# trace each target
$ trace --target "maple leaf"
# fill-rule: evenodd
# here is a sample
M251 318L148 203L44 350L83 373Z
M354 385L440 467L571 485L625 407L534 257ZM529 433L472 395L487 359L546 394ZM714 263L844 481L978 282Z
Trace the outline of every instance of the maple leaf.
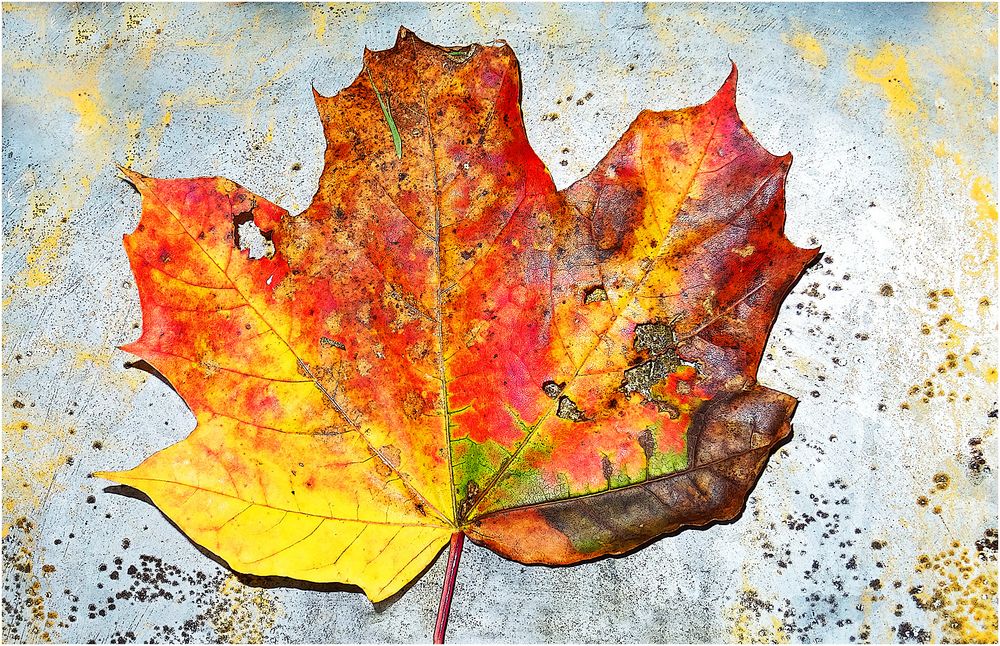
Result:
M642 113L592 173L560 192L526 138L519 102L521 88L517 60L506 44L455 48L431 46L402 28L392 49L365 52L363 70L352 84L333 97L314 95L328 145L318 190L308 210L295 216L224 178L157 180L122 169L142 196L142 217L124 243L138 284L143 316L142 336L124 349L145 359L169 380L198 419L193 433L129 471L97 475L140 489L189 536L240 572L359 585L373 602L396 594L451 542L450 587L464 536L518 562L560 565L626 552L682 527L736 517L773 447L787 436L796 399L757 384L756 370L780 303L818 251L795 248L784 236L784 184L791 158L773 156L756 143L735 112L736 67L715 96L703 105L678 111ZM265 239L253 255L246 246L249 222Z

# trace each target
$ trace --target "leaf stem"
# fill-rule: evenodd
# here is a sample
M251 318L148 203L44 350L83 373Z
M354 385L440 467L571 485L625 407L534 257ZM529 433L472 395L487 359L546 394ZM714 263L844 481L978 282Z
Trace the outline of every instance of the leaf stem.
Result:
M464 542L464 532L456 532L451 537L446 571L434 632L434 643L443 645L447 626L456 578Z

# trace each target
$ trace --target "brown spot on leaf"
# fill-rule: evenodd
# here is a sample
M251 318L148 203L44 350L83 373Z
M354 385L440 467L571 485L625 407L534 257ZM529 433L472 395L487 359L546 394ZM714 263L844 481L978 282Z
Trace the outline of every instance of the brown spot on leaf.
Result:
M613 467L611 461L607 455L602 455L601 461L602 469L602 473L605 479L608 483L609 489L611 485L611 480L613 473Z
M647 427L640 432L637 438L637 442L643 450L647 464L654 454L655 452L655 439L651 429Z

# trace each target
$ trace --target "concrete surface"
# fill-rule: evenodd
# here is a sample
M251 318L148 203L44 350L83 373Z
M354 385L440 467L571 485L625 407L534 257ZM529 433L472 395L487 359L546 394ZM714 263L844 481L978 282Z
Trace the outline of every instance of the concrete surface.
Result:
M631 556L562 569L521 566L469 544L462 561L449 635L452 641L639 642L996 640L997 538L996 6L866 5L153 5L3 5L3 642L233 641L310 642L429 641L444 564L441 558L401 599L376 609L359 593L245 585L194 547L149 504L111 493L88 472L127 467L189 433L194 422L181 400L160 381L123 365L132 358L114 348L137 337L141 312L120 239L138 220L139 198L115 173L114 161L155 176L223 175L295 212L308 205L320 171L323 143L309 84L330 95L358 74L363 47L386 48L402 23L426 40L449 45L506 38L521 59L528 136L562 188L591 168L642 108L673 109L708 99L727 75L730 56L740 66L739 110L753 132L773 153L795 153L788 191L788 235L801 245L821 244L827 256L798 285L781 312L760 372L762 382L801 398L793 439L774 456L739 522L664 539Z

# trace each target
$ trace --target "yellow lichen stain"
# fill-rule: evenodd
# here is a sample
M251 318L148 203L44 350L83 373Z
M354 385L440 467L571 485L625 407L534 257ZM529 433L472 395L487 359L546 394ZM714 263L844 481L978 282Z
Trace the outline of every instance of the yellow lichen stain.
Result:
M750 585L744 572L743 589L735 602L725 608L723 615L729 625L729 630L733 642L747 644L764 644L791 643L784 629L784 625L779 616L772 613L773 604L760 599L758 591Z
M29 288L37 288L49 285L52 281L52 276L48 271L48 266L59 256L60 243L63 233L63 224L57 224L51 233L47 236L26 255L26 268L17 282Z
M102 99L99 91L95 85L87 88L76 89L61 94L71 101L73 107L79 117L78 127L83 131L92 132L108 125L109 121L107 116L102 112L101 105Z
M968 168L960 154L950 149L944 141L938 140L931 149L936 157L953 163L962 182L969 187L969 196L974 206L976 215L969 222L970 227L976 232L977 236L974 247L966 252L962 259L962 269L966 273L975 277L994 270L997 258L997 225L998 217L996 195L992 184L987 178L975 173Z
M277 601L271 593L264 589L246 587L233 575L229 575L220 585L219 594L230 603L229 612L211 613L212 625L221 642L234 644L241 643L259 644L267 641L268 634L282 613Z
M126 142L128 142L126 149L124 167L133 167L136 163L137 151L136 149L139 143L139 137L142 131L144 114L142 112L139 112L127 115L123 115L123 119L127 134Z
M114 358L116 351L112 346L102 347L74 349L73 366L73 370L81 370L87 362L98 368L106 368L110 367L112 359Z
M704 33L721 39L732 44L745 44L751 34L750 25L755 23L746 7L734 3L722 19L705 12L700 3L692 3L685 6L685 16L688 22L694 23Z
M971 550L955 540L945 550L917 556L914 570L924 585L912 587L910 593L917 606L934 613L936 634L932 641L958 643L996 643L998 638L998 617L995 602L998 588L997 579L996 552L985 546ZM995 542L996 532L994 528L992 535Z
M47 610L47 600L53 597L48 575L55 571L51 565L37 565L43 561L44 550L35 538L36 524L24 515L11 521L9 529L13 529L17 547L4 550L4 572L13 571L19 573L20 582L9 586L5 583L4 593L5 607L8 602L15 603L24 608L23 614L24 618L17 640L23 643L43 643L60 641L55 629L66 625L56 621L60 618L57 612ZM8 625L5 620L4 633L6 637ZM4 537L8 537L6 524Z
M791 33L782 35L784 42L793 48L802 59L820 68L826 68L828 64L828 57L823 47L819 41L812 33L805 29L801 23L797 23Z
M538 34L550 43L557 43L572 38L572 32L575 28L574 22L565 6L555 3L540 3L541 11L541 21L546 27ZM486 6L492 6L492 2Z
M128 32L124 39L138 47L130 59L146 68L150 68L160 47L172 45L169 39L174 30L169 29L169 22L175 18L178 12L177 6L169 3L132 3L124 5L123 16L123 29ZM117 33L109 40L109 44L121 42L121 36Z
M673 26L669 17L665 15L662 6L655 3L643 3L642 8L643 16L646 23L650 25L657 40L659 49L668 52L673 51L677 45L677 33Z
M469 16L474 23L478 26L483 34L496 36L505 24L509 24L513 17L511 11L502 3L486 3L474 2L467 5Z
M6 537L12 527L16 516L30 516L42 509L51 495L63 491L64 487L56 481L56 473L67 464L63 454L69 435L69 427L59 427L49 424L34 424L22 418L6 422L3 427L3 447L7 455L31 456L30 460L5 460L3 469L4 493L2 536ZM10 405L5 398L5 409L10 411ZM4 415L4 419L11 419L9 415Z
M313 24L315 38L322 41L325 36L327 28L327 14L324 6L313 3L304 3L303 6L307 9Z
M84 145L87 156L92 158L98 154L108 155L108 140L113 133L114 127L119 121L108 116L110 114L98 80L101 59L96 59L90 63L71 69L62 69L52 65L46 68L43 74L48 95L65 99L77 117L76 129L80 139ZM78 158L85 152L78 149L74 152Z
M995 31L983 27L996 21L996 6L970 3L928 5L929 45L904 46L891 42L883 43L872 52L858 47L851 54L851 68L854 75L863 85L874 85L887 104L886 114L908 156L915 185L914 198L929 210L940 208L941 177L952 184L945 161L953 161L959 179L970 198L970 211L976 214L966 221L975 232L974 244L968 245L961 260L962 271L973 278L995 270L997 256L996 199L988 174L975 171L987 164L995 164L997 87L987 71L995 67Z
M972 183L971 196L975 202L978 215L983 219L994 222L998 220L998 214L995 194L992 185L986 178L980 177L975 177Z
M874 56L866 57L859 52L855 52L852 57L852 67L855 74L860 80L880 87L888 104L888 112L895 119L910 121L915 117L923 114L923 110L917 104L913 83L910 77L908 63L903 48L892 43L884 43ZM907 127L913 127L911 122Z
M976 330L962 322L964 314L952 288L932 289L928 294L927 307L935 318L921 325L919 333L944 351L936 366L931 362L928 375L922 383L912 384L907 391L908 398L903 403L904 409L911 410L913 406L929 405L937 399L944 399L948 404L965 403L972 400L971 389L982 383L993 385L997 382L996 367L985 363L986 359L979 345ZM955 428L961 430L965 408L952 407ZM980 311L985 300L988 308L989 299L984 297L979 304ZM973 378L983 379L977 383ZM947 303L947 310L941 311Z
M366 25L370 23L370 21L368 17L371 5L366 3L362 4L351 5L351 9L354 14L355 20L358 25Z
M997 222L998 218L996 194L989 180L981 176L977 176L972 179L970 193L972 199L976 206L976 216L970 223L979 236L976 242L977 254L967 254L963 259L963 267L967 272L976 274L988 271L995 272L997 256Z
M988 504L985 486L972 496L967 483L955 482L967 475L968 463L951 459L945 468L927 479L925 494L916 499L925 523L921 546L912 567L915 573L907 583L909 595L918 608L933 614L928 617L933 621L931 643L997 643L996 595L997 591L996 541L997 533L996 526L988 527L977 540L962 532L966 538L959 540L953 538L960 527L983 517L981 510ZM977 445L983 440L976 438Z
M988 53L982 43L982 23L983 17L979 12L983 11L994 14L991 22L995 24L996 20L996 5L985 3L932 3L928 5L929 21L939 31L946 30L954 34L968 35L975 34L980 37L961 42L959 46L966 50L970 56L980 57ZM996 47L996 28L985 31L989 34L986 41Z
M63 247L64 225L66 218L57 221L50 231L27 252L24 263L25 267L13 280L10 285L13 288L19 287L36 288L44 287L52 283L51 265L58 258ZM33 191L29 198L30 221L35 222L51 221L50 213L56 203L55 197L44 191ZM24 232L23 228L17 228L15 233ZM8 242L15 237L12 235Z

